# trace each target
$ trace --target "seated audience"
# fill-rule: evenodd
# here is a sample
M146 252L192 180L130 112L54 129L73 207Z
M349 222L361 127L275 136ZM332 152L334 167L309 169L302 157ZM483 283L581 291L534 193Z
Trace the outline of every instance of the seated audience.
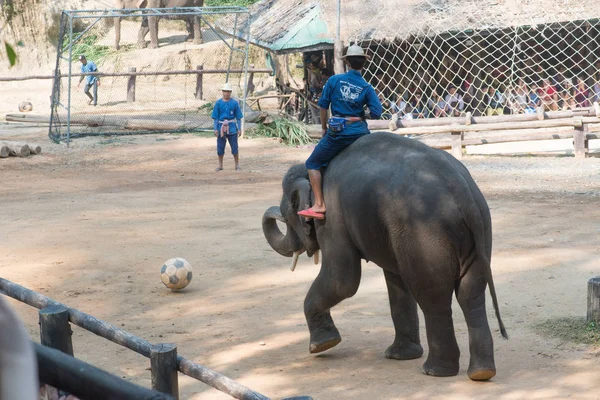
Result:
M584 80L578 77L576 78L575 101L577 107L591 107L590 99L592 97L589 89L586 88L586 85Z
M559 105L563 111L569 110L573 110L576 106L574 95L574 88L572 83L570 79L565 79L562 85L562 89L560 92L560 98Z
M541 95L541 99L544 106L546 110L557 111L559 106L559 98L558 93L556 89L550 82L549 78L544 78L542 82Z
M484 102L486 106L486 116L498 115L502 115L504 110L504 98L500 92L493 87L493 85L489 85L487 89L487 93L484 97Z
M447 114L453 116L460 116L464 108L464 103L462 95L457 92L457 88L453 85L449 85L448 93L445 98L447 110Z

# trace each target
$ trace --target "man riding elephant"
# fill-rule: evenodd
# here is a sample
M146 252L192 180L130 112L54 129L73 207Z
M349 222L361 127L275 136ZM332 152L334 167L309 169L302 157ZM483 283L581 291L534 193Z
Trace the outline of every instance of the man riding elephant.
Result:
M282 255L293 258L293 268L299 254L306 252L311 257L321 250L323 255L321 268L305 299L304 310L310 335L309 352L318 354L335 346L342 340L330 314L331 308L357 292L361 277L361 259L372 261L384 270L396 337L385 353L386 358L402 360L418 358L424 353L420 342L417 304L422 309L425 319L429 354L422 368L424 373L435 376L450 376L458 374L460 352L455 336L452 318L452 298L455 294L468 326L470 358L468 376L474 380L488 380L496 374L493 345L485 307L485 290L489 288L502 336L508 337L500 316L490 265L492 244L491 216L486 201L466 168L446 151L433 149L419 142L387 132L378 132L358 138L330 162L323 176L324 201L327 205L327 218L323 220L308 219L298 215L298 211L306 209L316 202L316 191L312 190L306 165L291 167L283 179L283 195L280 205L269 208L263 216L263 232L270 246ZM277 221L283 221L287 227L285 236L278 230Z
M306 162L310 183L315 195L315 201L312 207L298 212L302 217L321 219L325 218L326 206L323 198L320 168L326 167L335 156L360 137L370 133L365 118L364 106L368 106L371 119L379 119L382 113L382 106L372 86L363 79L361 72L368 58L361 47L357 45L349 46L344 59L350 69L347 73L336 75L328 79L318 103L321 108L320 115L323 137ZM328 122L327 118L328 110L331 105L332 117Z

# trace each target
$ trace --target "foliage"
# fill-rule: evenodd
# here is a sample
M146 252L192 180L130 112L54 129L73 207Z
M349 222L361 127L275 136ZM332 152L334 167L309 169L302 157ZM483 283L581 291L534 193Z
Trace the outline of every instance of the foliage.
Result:
M94 34L83 37L79 42L78 42L73 45L72 49L73 61L77 60L79 55L84 54L88 60L90 60L97 64L99 64L108 57L116 53L116 51L113 47L104 45L97 45L96 43L99 38ZM63 52L68 53L68 43L63 43ZM134 45L129 44L121 47L131 47Z
M1 8L1 10L7 22L10 23L14 16L18 14L17 10L16 9L12 0L7 0L3 2L0 2Z
M9 44L5 42L4 41L5 48L9 61L10 66L14 66L16 62L17 56L15 51L13 47Z
M287 145L303 145L312 143L312 140L309 136L305 124L285 118L274 118L272 123L267 124L259 123L253 132L256 136L260 136L274 138L278 138Z
M203 105L199 107L199 111L205 111L209 113L213 111L212 110L214 107L214 103L212 102L208 102Z
M206 5L204 6L238 6L247 7L257 2L259 0L206 0L204 4Z
M551 319L535 326L536 330L547 336L556 337L562 340L573 342L598 346L600 345L600 327L593 322L587 322L585 318L581 317L562 317L560 318Z

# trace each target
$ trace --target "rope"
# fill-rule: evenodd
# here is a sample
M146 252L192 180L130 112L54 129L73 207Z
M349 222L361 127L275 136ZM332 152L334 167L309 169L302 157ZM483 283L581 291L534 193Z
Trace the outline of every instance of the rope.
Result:
M384 117L390 119L394 113L400 118L418 118L471 115L514 114L533 112L538 105L550 111L588 107L600 98L600 81L597 43L600 32L599 11L586 0L572 4L553 4L546 7L529 7L529 3L512 7L508 2L491 2L478 0L446 1L428 0L416 8L407 7L399 2L375 1L344 10L342 25L350 32L347 43L359 43L372 58L365 67L364 76L375 88L386 110Z

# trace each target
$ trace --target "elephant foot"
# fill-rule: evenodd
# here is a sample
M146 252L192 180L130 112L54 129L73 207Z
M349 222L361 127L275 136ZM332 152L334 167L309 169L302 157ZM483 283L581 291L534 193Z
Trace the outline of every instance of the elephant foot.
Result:
M148 46L150 49L155 49L159 47L158 44L149 43L151 44Z
M423 373L427 375L439 377L443 377L456 376L459 371L459 362L449 362L447 361L443 363L435 363L428 359L423 365L422 368Z
M487 369L481 369L473 370L469 369L468 371L468 375L471 380L478 381L485 381L490 379L496 375L496 371L495 368L489 368Z
M472 357L467 372L468 376L471 380L478 381L483 381L488 380L496 375L496 370L493 358L488 358L489 362L484 359L480 361L473 360L473 355Z
M193 42L195 44L203 44L203 40L201 39L194 39Z
M409 360L418 358L423 355L423 349L421 345L416 343L408 342L402 342L398 344L395 343L388 347L385 352L385 357L389 359L404 360Z
M147 45L145 41L140 41L142 42L137 42L136 46L138 49L142 49L147 47Z
M319 353L325 351L334 347L342 341L341 337L338 330L334 327L326 329L322 329L310 334L311 336L309 350L311 354Z

